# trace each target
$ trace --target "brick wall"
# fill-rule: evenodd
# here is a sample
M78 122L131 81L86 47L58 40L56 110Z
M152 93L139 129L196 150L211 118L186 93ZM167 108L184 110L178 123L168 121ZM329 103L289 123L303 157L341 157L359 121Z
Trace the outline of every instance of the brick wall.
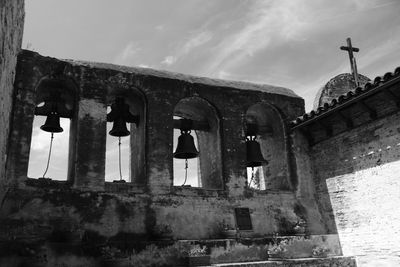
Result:
M4 177L6 148L8 134L9 132L10 116L12 105L13 86L16 62L17 60L16 56L21 47L22 39L24 16L24 0L2 0L0 3L0 79L0 130L0 180Z
M400 210L397 205L400 201L400 112L391 115L356 128L319 143L312 147L311 154L315 172L316 195L319 202L319 207L329 232L333 233L337 231L339 235L344 255L357 255L358 266L400 266Z

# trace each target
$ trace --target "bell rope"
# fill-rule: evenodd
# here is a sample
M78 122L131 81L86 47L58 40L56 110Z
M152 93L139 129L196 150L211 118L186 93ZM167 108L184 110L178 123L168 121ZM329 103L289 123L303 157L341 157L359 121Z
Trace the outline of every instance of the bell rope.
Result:
M122 177L121 162L121 137L119 137L119 141L118 145L119 149L119 169L120 177L120 181L122 181Z
M183 184L182 185L183 187L186 183L187 179L188 165L188 161L189 160L185 159L185 179Z
M48 170L49 166L50 159L51 155L52 147L54 137L53 135L55 134L51 133L50 147L49 150L47 165L44 173L42 177L43 178L45 178L45 176Z

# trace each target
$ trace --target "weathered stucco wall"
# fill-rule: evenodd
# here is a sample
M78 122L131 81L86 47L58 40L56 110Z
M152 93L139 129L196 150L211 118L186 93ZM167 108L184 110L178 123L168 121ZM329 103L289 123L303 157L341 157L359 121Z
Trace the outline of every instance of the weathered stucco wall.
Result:
M205 79L189 80L170 74L165 77L151 73L144 69L122 68L94 63L72 63L42 56L25 50L20 56L15 85L18 95L13 119L15 126L11 135L7 178L16 181L24 181L26 177L33 120L37 94L37 88L43 79L56 80L58 84L70 82L79 96L76 100L75 116L71 119L76 139L70 146L75 153L70 157L69 174L75 176L67 178L75 187L98 190L104 187L105 129L108 93L114 88L118 88L120 93L124 95L133 90L142 91L146 104L146 119L140 123L145 125L145 141L142 145L146 155L146 162L142 166L147 177L140 183L155 194L168 192L172 184L173 150L173 115L174 109L181 99L195 96L203 99L215 108L219 121L219 130L214 133L220 135L221 147L202 151L209 154L221 152L223 163L209 166L221 169L209 171L223 177L217 177L223 182L219 189L223 190L227 189L229 195L243 195L246 179L245 113L250 106L256 103L267 103L274 106L282 115L278 118L272 118L286 123L304 112L304 100L279 88L275 94L267 85L259 91L242 90L242 84L218 81L218 87L209 84L211 80ZM295 165L289 164L288 171L279 178L289 180L295 179ZM285 147L285 153L290 154L290 147ZM295 180L285 184L296 184ZM214 160L211 156L205 160Z
M213 194L196 194L195 189L189 189L185 192L177 191L173 194L153 196L144 193L128 194L100 192L83 192L69 189L56 183L44 185L39 182L30 180L27 189L10 191L5 199L1 213L2 217L7 219L3 221L2 237L14 235L22 239L28 235L40 239L45 239L59 227L64 231L73 234L74 231L80 232L91 231L105 239L112 238L120 234L127 234L136 238L133 242L151 237L161 237L160 229L167 224L172 230L172 236L176 239L212 239L221 237L221 223L224 222L234 225L234 207L249 207L252 219L254 231L251 236L263 237L267 233L279 232L283 234L293 234L292 228L299 219L299 214L295 213L296 207L300 205L292 194L273 193L246 198L227 198ZM15 227L15 222L24 222L20 229Z
M4 182L6 153L10 122L10 117L13 100L13 87L16 63L17 63L17 53L20 51L22 40L24 17L24 0L4 0L0 2L0 126L0 181ZM0 183L0 188L3 188L2 183Z
M250 236L263 238L277 232L282 235L291 235L295 233L294 227L301 220L308 221L307 233L324 234L325 230L314 197L311 178L303 168L309 168L308 158L300 160L307 150L304 146L299 150L294 148L287 128L288 122L304 112L304 101L287 89L185 76L148 70L93 63L68 62L42 56L33 52L24 50L19 56L15 81L16 98L12 121L14 126L12 131L7 164L7 179L14 182L17 187L8 191L0 211L0 222L4 227L0 239L9 242L16 236L21 242L38 243L38 247L48 242L88 244L136 244L162 238L164 229L169 228L168 239L206 239L221 238L221 225L224 221L235 228L234 209L246 207L250 210L253 232L242 233ZM200 98L194 105L204 101L211 106L217 118L211 123L211 129L217 129L209 134L219 134L220 149L210 145L200 153L220 153L221 164L213 164L209 173L219 179L218 186L199 188L173 186L173 116L176 105L183 99ZM27 171L33 119L36 105L45 98L41 93L51 89L71 92L72 102L70 140L68 181L62 182L27 178ZM144 132L139 151L143 151L142 178L132 177L132 182L122 183L104 183L104 171L107 106L115 95L138 97L144 100L140 109L144 114L140 123ZM270 114L268 120L279 120L281 129L273 133L284 142L277 156L285 158L286 164L271 160L270 164L280 164L285 170L279 174L280 183L286 185L272 190L258 191L246 187L246 147L245 143L246 111L258 102L273 107L276 112ZM215 156L202 158L202 160L215 160ZM213 128L212 123L218 123L218 127Z
M359 266L400 266L400 232L399 228L400 212L398 205L400 199L400 112L378 119L321 142L312 147L311 152L315 174L316 192L320 210L330 232L338 232L342 246L344 255L357 255ZM382 102L382 108L394 109L394 105L389 102Z
M18 266L23 262L30 262L31 266L102 266L98 262L108 256L100 251L109 246L116 247L128 254L137 251L141 251L150 244L156 244L160 248L172 245L178 239L202 244L209 248L214 262L230 262L247 260L250 256L254 260L263 260L267 258L266 245L272 242L271 235L265 235L266 232L280 232L283 236L289 225L297 221L299 215L295 211L299 209L299 204L292 193L283 194L278 192L241 198L227 198L222 195L206 193L198 194L192 189L184 188L171 194L154 196L136 190L136 193L108 192L91 192L72 189L65 183L53 181L39 181L35 179L28 179L24 189L13 189L8 192L0 212L1 223L0 236L0 262L8 266ZM219 224L223 221L234 225L233 209L238 206L249 207L253 219L254 233L241 233L243 239L227 239L222 234ZM329 236L314 236L308 237L330 248L332 255L341 255L341 250L336 235ZM334 264L353 262L349 259L332 259L300 261L298 265L317 266L335 266ZM152 253L144 257L159 255L163 251L153 249ZM173 233L163 233L164 225L169 225ZM229 243L237 243L237 247Z

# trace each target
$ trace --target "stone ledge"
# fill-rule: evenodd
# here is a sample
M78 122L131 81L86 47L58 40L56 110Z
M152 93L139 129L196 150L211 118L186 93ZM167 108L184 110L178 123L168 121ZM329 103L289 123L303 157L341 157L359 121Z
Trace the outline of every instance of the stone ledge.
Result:
M146 191L144 186L140 186L133 184L129 182L122 183L114 182L105 182L104 188L107 193L134 193L141 194L146 192L144 191Z
M26 186L30 186L40 188L44 188L61 189L65 190L71 187L71 183L67 181L54 180L49 178L36 178L38 179L28 177L25 181L24 180Z
M226 196L226 194L225 190L221 189L209 189L197 187L181 186L172 186L171 189L171 194L179 196L189 196L210 197L217 197Z
M240 267L238 266L247 267L277 267L275 266L283 267L287 266L294 267L301 267L305 266L312 267L355 267L357 266L356 262L355 257L351 257L335 256L337 257L321 258L313 258L295 259L291 259L275 261L267 261L249 262L233 263L213 264L210 266L221 267Z

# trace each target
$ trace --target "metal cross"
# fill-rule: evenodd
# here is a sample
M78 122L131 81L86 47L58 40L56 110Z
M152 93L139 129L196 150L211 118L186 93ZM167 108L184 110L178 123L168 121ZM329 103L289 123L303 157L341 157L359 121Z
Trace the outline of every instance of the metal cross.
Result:
M350 62L352 73L356 86L359 86L358 75L356 61L354 55L353 57L353 52L359 52L359 48L352 47L351 40L351 38L347 38L347 47L345 46L341 46L340 49L343 50L348 51Z

